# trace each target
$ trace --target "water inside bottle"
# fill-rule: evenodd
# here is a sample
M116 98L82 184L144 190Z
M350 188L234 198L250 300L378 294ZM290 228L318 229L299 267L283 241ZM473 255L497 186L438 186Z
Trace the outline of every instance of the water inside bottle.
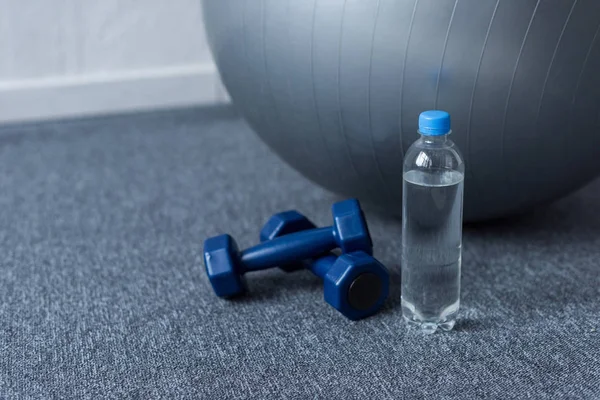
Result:
M451 170L424 171L412 169L404 174L403 194L404 198L402 252L402 305L404 317L410 322L416 323L425 331L433 332L439 327L446 330L452 329L459 308L462 228L463 173Z

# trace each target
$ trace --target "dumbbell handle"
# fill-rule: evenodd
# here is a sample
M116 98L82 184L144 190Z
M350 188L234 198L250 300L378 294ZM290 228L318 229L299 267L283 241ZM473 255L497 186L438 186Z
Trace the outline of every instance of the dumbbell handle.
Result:
M324 280L326 274L330 270L332 266L336 261L338 257L333 254L328 254L323 256L318 257L307 262L307 266L314 274Z
M241 263L244 271L260 270L294 261L298 261L310 258L329 251L337 247L337 244L333 227L324 227L288 234L262 243L241 252Z

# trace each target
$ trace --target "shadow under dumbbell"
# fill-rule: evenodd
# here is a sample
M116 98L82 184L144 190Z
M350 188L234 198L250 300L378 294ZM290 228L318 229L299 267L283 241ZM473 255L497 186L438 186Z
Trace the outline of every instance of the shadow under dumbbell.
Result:
M389 295L380 313L387 314L393 313L400 312L401 308L401 274L399 265L388 264L387 268L388 268L390 279Z
M242 295L236 297L231 300L238 302L248 302L263 301L267 299L287 298L303 292L318 291L322 296L323 286L322 281L308 271L298 271L291 273L287 273L277 270L269 270L255 273L246 277L246 283L249 290Z

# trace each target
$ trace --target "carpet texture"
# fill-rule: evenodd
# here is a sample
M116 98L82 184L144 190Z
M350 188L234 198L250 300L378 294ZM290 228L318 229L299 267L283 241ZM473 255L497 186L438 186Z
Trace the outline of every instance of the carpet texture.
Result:
M202 240L209 236L229 231L243 248L256 243L261 226L272 213L295 207L321 225L330 224L330 204L339 198L311 184L271 154L230 108L188 110L0 127L0 398L115 398L296 399L545 398L600 399L600 180L566 199L522 217L464 228L462 310L455 331L426 336L404 326L399 305L399 261L400 223L366 208L377 255L393 272L391 296L382 313L360 322L349 322L324 302L321 282L306 271L288 275L276 269L248 275L249 295L233 302L215 298L204 271L201 256Z

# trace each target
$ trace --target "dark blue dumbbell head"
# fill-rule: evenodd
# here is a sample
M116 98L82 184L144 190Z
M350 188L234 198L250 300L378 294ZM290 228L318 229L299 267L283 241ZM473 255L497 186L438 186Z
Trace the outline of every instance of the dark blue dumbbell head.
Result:
M374 314L380 309L388 296L389 286L389 274L386 268L373 257L361 251L340 255L324 277L324 300L351 320L358 320Z
M227 234L217 236L207 239L204 243L204 258L206 271L210 282L216 295L220 297L231 297L243 293L246 287L243 278L243 271L237 256L239 252L237 244L231 236Z
M243 275L245 271L239 259L239 250L235 240L229 235L225 234L204 240L204 258L207 275L217 296L222 297L232 297L244 293L246 289L245 279ZM297 213L292 212L288 214L281 213L274 216L267 222L260 234L261 241L271 240L275 237L304 230L312 229L316 227L313 223L303 216ZM295 271L304 267L302 260L279 265L281 269L287 272Z
M290 210L273 215L262 228L260 232L260 241L262 242L274 239L280 236L305 230L316 228L316 226L306 217L296 211Z
M336 241L343 252L347 253L355 251L363 251L372 254L372 243L365 217L357 199L349 199L333 204L332 208L332 212L334 219L334 233Z
M263 242L274 239L277 237L292 233L316 228L316 225L307 218L296 211L286 211L272 216L263 227L260 233L260 241ZM286 272L292 272L304 268L304 263L301 261L292 261L292 262L280 265L278 267Z
M386 268L374 258L365 252L357 251L336 258L331 253L312 260L308 260L298 265L305 265L316 274L322 277L324 282L324 299L349 319L356 320L372 315L380 309L388 295L389 287L389 274ZM270 240L283 235L296 232L313 224L306 217L296 211L287 211L274 215L265 225L261 231L261 240Z

